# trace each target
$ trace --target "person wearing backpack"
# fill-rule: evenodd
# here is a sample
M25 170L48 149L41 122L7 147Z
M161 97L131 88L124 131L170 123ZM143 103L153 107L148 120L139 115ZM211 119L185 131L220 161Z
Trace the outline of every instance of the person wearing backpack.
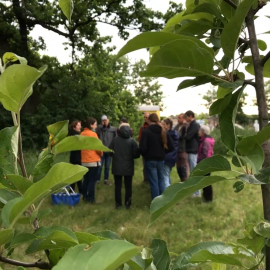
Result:
M111 143L109 147L113 151L112 156L112 174L114 175L115 187L115 205L116 209L122 207L122 195L121 197L122 180L124 177L125 189L125 206L128 210L131 206L132 190L132 180L134 173L134 159L139 158L140 154L139 148L135 140L131 136L131 130L128 123L122 123L119 129L118 137L114 138Z

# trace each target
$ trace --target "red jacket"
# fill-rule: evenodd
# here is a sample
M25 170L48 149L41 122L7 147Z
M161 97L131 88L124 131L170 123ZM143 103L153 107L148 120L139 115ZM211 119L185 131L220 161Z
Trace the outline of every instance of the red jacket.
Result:
M142 131L147 128L148 128L149 124L147 122L143 122L145 123L140 127L138 138L139 143L141 139Z

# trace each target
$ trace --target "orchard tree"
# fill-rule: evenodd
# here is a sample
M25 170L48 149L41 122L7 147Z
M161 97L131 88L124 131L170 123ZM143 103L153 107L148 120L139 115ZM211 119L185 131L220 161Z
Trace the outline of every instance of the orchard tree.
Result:
M206 101L206 103L204 104L207 109L209 109L212 104L217 98L217 92L213 86L211 90L207 90L207 91L205 95L203 95L202 99Z
M234 185L236 192L241 191L247 183L261 186L265 222L248 226L245 233L246 238L240 239L234 249L226 250L211 243L202 243L200 250L197 254L193 248L183 256L179 255L179 266L172 269L182 269L184 257L189 257L186 264L209 262L235 265L239 267L248 267L236 257L244 250L252 254L255 263L247 269L262 269L261 262L264 262L265 269L270 270L270 245L263 239L268 238L270 230L270 151L269 147L270 129L264 83L264 77L270 77L270 52L264 53L268 45L262 40L258 40L255 25L255 20L259 10L268 8L267 1L247 0L240 1L222 0L186 0L186 10L172 17L161 32L150 32L141 34L128 42L119 52L119 57L132 51L144 48L150 48L151 59L145 71L140 74L146 77L164 77L168 79L190 77L179 84L178 90L210 83L218 87L217 94L217 100L210 106L209 115L220 114L220 128L222 141L228 150L228 154L231 155L233 164L241 169L241 173L231 172L231 177L222 177L217 174L210 176L205 176L206 174L220 171L231 171L231 164L224 156L216 155L199 163L185 183L168 187L160 197L153 200L151 207L151 224L161 215L180 200L201 188L219 181L238 180ZM234 124L237 112L238 105L246 85L250 85L255 88L259 115L260 132L253 136L249 137L236 136ZM237 69L245 64L246 71L255 76L250 80L245 79L245 75ZM190 258L190 252L195 252L195 256ZM221 269L216 266L212 269Z

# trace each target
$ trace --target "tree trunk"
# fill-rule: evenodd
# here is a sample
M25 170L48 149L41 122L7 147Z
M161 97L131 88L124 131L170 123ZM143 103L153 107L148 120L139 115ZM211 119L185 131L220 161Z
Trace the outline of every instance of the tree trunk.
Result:
M257 102L259 115L259 119L260 129L261 129L267 125L269 120L268 115L268 108L266 100L265 90L264 86L263 67L261 63L260 55L259 51L254 22L254 10L251 8L246 18L246 24L248 29L250 41L250 47L252 54L255 75L256 93ZM264 217L266 220L270 221L270 185L261 185L263 203ZM262 145L265 156L263 167L270 166L270 159L269 144L269 140ZM270 248L265 245L266 249L265 259L266 257L265 266L265 270L270 270Z
M19 28L21 39L21 47L22 53L24 57L28 58L29 53L28 44L28 32L25 15L24 12L24 7L20 6L20 1L18 0L13 0L13 10L15 15L17 19L19 24Z

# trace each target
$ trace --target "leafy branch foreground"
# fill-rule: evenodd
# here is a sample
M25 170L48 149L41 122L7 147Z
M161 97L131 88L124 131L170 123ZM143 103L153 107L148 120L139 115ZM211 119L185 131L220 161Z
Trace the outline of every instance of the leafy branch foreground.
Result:
M46 253L47 261L32 263L33 267L39 266L54 270L69 269L97 269L101 270L130 269L149 269L166 270L189 269L203 263L211 262L213 269L225 269L226 264L247 269L270 269L270 250L269 245L270 225L268 221L247 225L244 238L232 245L219 242L206 242L197 244L187 251L172 259L173 254L168 252L166 241L157 239L153 240L151 249L139 247L119 238L118 234L108 231L97 233L74 232L62 226L39 226L50 210L40 211L40 207L45 197L82 178L87 169L80 166L63 163L52 165L56 155L63 152L86 149L110 151L96 139L77 136L67 137L68 122L64 121L56 123L47 127L49 135L48 146L40 155L37 163L30 175L25 171L21 142L21 129L20 112L23 105L32 93L32 87L36 80L45 72L46 68L36 69L27 65L27 60L12 53L6 53L3 57L0 81L0 100L6 110L11 112L14 125L0 131L0 177L1 221L3 229L0 233L0 259L11 264L9 257L13 250L23 244L27 244L26 254L32 254L40 251ZM194 77L180 83L178 89L210 83L218 86L218 100L214 102L210 108L210 114L220 114L221 139L232 158L232 163L243 171L236 176L226 158L220 155L214 156L199 163L186 182L173 185L167 188L162 195L154 199L151 205L150 225L175 204L195 191L214 183L239 179L234 185L236 192L241 191L246 184L258 185L262 187L265 220L270 220L270 189L269 185L270 161L269 141L270 135L270 128L264 88L264 77L270 77L269 53L261 56L258 49L264 50L268 47L265 42L257 40L254 23L255 15L267 3L250 0L239 2L209 0L195 1L187 0L186 5L187 9L171 18L161 32L143 33L127 43L118 54L119 57L132 51L143 48L150 48L151 61L142 75L146 76L171 78L182 77ZM246 84L253 85L256 90L259 112L260 132L253 136L247 137L236 136L234 126L237 107ZM59 2L66 15L70 20L74 3L70 0ZM245 75L237 70L240 63L245 63L247 71L255 76L253 81L245 80ZM15 227L18 223L29 227L29 233L17 233ZM231 178L217 175L204 176L209 173L224 171L231 172ZM219 52L225 54L218 60ZM20 262L21 267L31 267ZM251 57L244 54L251 50ZM237 50L240 58L234 58ZM41 176L41 180L37 180L36 176Z

